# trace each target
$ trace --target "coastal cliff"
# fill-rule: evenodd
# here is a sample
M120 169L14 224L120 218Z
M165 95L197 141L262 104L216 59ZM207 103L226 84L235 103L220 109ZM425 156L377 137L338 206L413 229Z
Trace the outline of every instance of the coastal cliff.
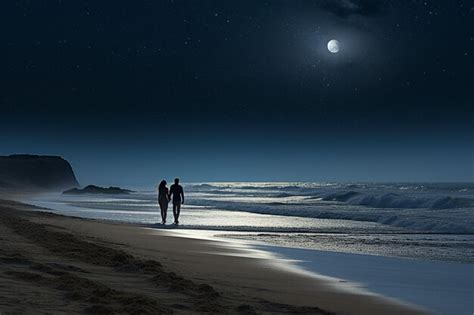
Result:
M17 191L30 190L61 190L73 188L79 186L76 178L71 166L68 161L58 156L19 155L0 156L0 189L5 190L13 190Z

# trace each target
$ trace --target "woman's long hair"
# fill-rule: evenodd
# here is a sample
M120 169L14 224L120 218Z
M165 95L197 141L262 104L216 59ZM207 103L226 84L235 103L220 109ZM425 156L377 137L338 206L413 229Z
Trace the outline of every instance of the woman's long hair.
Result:
M159 189L158 187L159 192L162 192L166 187L167 182L164 180L162 180L159 185Z

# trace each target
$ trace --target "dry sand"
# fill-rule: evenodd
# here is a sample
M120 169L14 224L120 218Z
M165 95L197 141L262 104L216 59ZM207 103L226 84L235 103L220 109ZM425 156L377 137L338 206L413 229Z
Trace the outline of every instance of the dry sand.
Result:
M152 230L137 226L61 216L49 213L33 211L34 207L14 202L0 200L0 313L92 313L101 314L124 313L141 314L178 313L253 314L257 313L356 314L420 314L420 311L380 297L338 290L328 285L328 281L283 268L269 258L254 258L243 255L238 250L216 241L180 237L169 231Z

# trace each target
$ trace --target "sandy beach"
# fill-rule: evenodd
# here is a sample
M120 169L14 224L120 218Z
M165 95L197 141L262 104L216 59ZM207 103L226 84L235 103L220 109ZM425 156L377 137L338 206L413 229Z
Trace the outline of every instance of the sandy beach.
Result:
M339 288L329 281L291 268L287 268L270 257L253 257L222 242L184 237L173 231L151 229L138 226L62 216L46 212L37 212L30 206L10 201L1 201L0 210L0 312L39 313L208 313L241 313L246 314L263 313L352 314L418 314L420 311L381 297Z

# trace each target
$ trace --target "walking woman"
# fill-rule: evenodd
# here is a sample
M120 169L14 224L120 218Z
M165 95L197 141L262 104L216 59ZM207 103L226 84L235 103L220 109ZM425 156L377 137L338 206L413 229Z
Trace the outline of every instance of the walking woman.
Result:
M166 186L167 182L164 180L162 180L158 188L158 199L159 205L161 210L162 224L166 223L167 212L169 200L169 191L167 187Z

